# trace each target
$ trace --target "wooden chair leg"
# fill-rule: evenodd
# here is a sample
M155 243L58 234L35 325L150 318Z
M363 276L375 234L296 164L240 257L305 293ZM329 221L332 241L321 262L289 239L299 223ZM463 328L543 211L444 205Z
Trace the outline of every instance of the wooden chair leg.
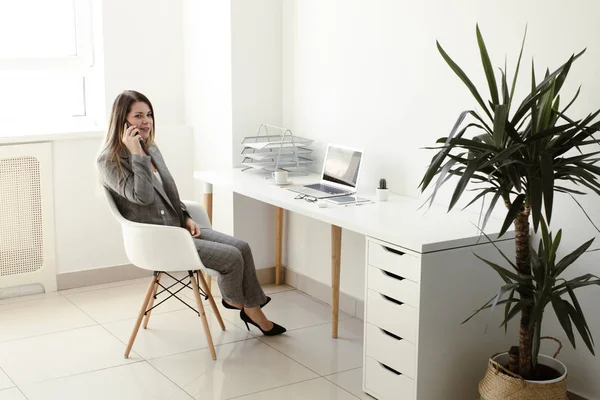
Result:
M198 270L199 283L200 285L206 293L208 297L208 299L213 311L214 312L223 331L227 330L226 329L225 325L222 318L219 310L216 304L208 284L204 279L204 275Z
M212 290L212 277L208 274L204 274L204 277L206 281L207 285L208 292L211 292Z
M147 307L146 315L145 315L143 323L143 329L147 329L151 313L151 310L150 310L153 306L156 296L162 274L163 273L158 273L155 286L153 292L152 296Z
M154 275L151 281L149 286L141 308L136 322L127 346L124 356L128 358L136 337L143 319L145 313L148 307L148 304L153 293L155 289L158 275Z
M198 309L199 315L201 319L205 333L206 338L208 343L210 352L213 360L216 360L216 354L212 338L205 311L203 306L201 297L200 296L198 284L195 275L190 271L190 278Z

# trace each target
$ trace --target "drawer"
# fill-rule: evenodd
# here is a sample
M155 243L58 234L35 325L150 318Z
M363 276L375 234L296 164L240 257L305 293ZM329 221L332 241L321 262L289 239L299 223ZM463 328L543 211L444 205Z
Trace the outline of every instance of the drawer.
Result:
M389 299L378 293L369 289L367 295L367 321L376 326L382 328L391 333L413 343L416 343L417 320L417 309L406 304L399 304L394 300Z
M368 241L368 264L385 270L394 274L411 280L416 282L420 282L420 258L416 257L412 255L372 241Z
M419 284L413 281L404 278L382 269L369 265L368 267L368 288L385 295L393 298L414 307L418 307L419 301Z
M416 378L415 372L416 368L416 346L412 343L402 339L371 324L367 322L366 331L366 355L413 379Z
M415 381L408 377L383 365L379 362L369 357L366 357L365 364L365 385L366 389L372 392L380 400L415 400Z

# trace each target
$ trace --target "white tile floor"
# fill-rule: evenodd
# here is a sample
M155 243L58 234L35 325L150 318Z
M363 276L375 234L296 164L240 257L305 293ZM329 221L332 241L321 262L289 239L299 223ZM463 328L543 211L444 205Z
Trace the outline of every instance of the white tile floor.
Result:
M372 399L361 391L363 326L362 321L345 314L340 315L340 339L331 339L330 307L286 286L268 286L264 289L274 300L264 309L268 316L288 329L288 333L278 337L266 338L257 330L247 331L237 312L220 308L228 331L222 332L213 313L207 312L216 348L218 361L211 360L200 320L192 311L175 299L170 299L153 312L148 330L140 330L129 359L123 359L123 353L150 278L0 301L0 400L52 400L109 399L113 400L162 399L233 399L256 400L295 399L328 400ZM191 291L186 290L188 297L193 300Z

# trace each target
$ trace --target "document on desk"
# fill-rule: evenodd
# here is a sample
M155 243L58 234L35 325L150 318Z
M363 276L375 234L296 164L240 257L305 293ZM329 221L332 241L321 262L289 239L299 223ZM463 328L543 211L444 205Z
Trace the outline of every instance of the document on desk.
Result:
M367 204L372 203L372 201L366 198L361 197L354 195L350 196L344 196L328 198L322 200L338 205L342 205L347 206Z

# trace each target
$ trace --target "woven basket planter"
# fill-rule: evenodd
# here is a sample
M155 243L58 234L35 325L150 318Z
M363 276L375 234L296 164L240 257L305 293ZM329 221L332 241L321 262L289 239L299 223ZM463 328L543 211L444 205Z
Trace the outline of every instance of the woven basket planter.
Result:
M555 358L539 354L538 362L544 365L551 367L559 372L562 375L557 379L546 381L531 381L522 379L519 375L514 374L506 370L502 365L508 365L509 357L508 353L501 353L491 358L488 363L488 367L485 375L479 385L479 392L481 396L481 400L567 400L567 370L566 366Z

